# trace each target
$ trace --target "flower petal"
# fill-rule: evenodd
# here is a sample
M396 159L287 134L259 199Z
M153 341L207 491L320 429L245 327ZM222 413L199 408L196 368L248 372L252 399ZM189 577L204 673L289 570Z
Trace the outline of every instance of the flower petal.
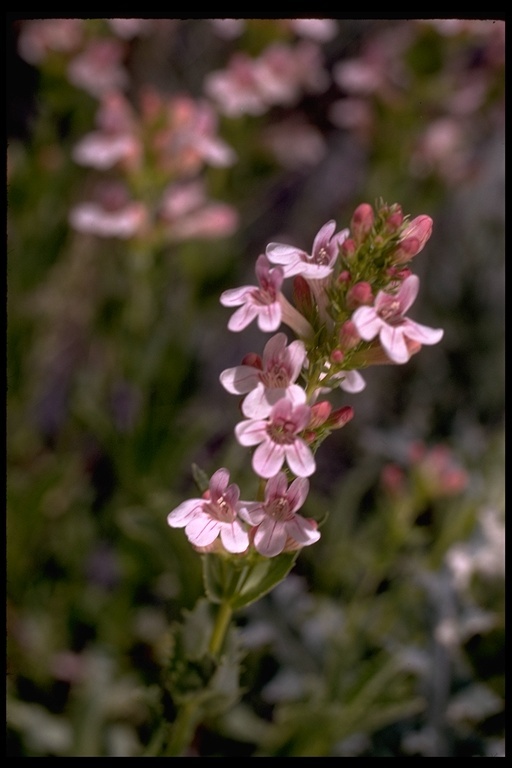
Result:
M252 303L248 302L235 311L228 322L228 329L237 332L246 328L258 314L258 308Z
M299 544L303 546L312 544L319 540L321 535L317 528L315 521L303 517L299 515L295 515L286 525L286 529L287 535L293 539Z
M408 338L426 345L430 345L438 343L444 335L443 329L435 329L428 327L406 318L403 323L404 335Z
M366 386L366 382L359 372L354 370L342 371L343 378L344 377L340 384L340 388L349 393L357 393L363 390Z
M271 332L276 330L281 324L282 312L280 303L277 301L264 306L260 306L257 308L258 320L258 325L261 331L266 332Z
M285 450L283 446L266 439L256 449L253 456L252 463L253 469L259 476L267 479L273 477L281 468L283 464L285 456Z
M362 339L369 341L373 339L379 332L383 325L383 321L378 315L374 307L366 306L362 306L354 311L351 319Z
M388 356L392 361L398 364L402 364L406 362L410 359L410 353L407 347L404 336L404 329L403 325L393 326L383 323L379 337L381 345Z
M219 521L213 519L204 515L190 521L184 530L190 542L197 546L207 546L213 542L219 535L221 525Z
M245 551L249 545L249 537L247 532L243 528L239 521L235 520L233 523L221 525L220 536L223 544L226 550L231 553L240 553Z
M222 293L219 300L222 305L228 307L242 305L257 287L248 285L237 288L227 290Z
M293 472L299 477L307 477L313 474L316 469L316 463L312 451L302 439L296 438L295 442L285 446L285 453L288 465Z
M287 537L284 524L280 521L276 521L268 517L259 525L254 535L254 544L258 552L264 556L271 557L278 555L282 552L286 543Z
M183 502L167 515L167 521L169 526L175 528L185 527L188 523L198 515L203 514L203 507L206 502L204 499L194 498Z
M235 427L235 434L239 443L244 446L252 446L262 442L267 436L267 421L261 420L248 419L238 423Z
M309 490L309 480L305 477L298 477L291 483L286 495L289 503L290 509L293 512L302 507L307 497Z
M219 376L220 381L226 390L232 394L244 394L251 391L258 385L260 372L257 368L247 365L243 365L225 369Z
M400 304L400 312L403 316L414 302L418 294L420 283L419 277L413 273L407 277L402 283L399 291L397 295L397 299Z

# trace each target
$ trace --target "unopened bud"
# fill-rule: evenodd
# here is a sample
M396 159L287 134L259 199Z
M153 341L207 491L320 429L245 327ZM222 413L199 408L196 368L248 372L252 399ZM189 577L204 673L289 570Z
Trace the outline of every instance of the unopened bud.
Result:
M368 203L361 203L355 210L352 216L350 229L356 243L362 242L373 226L374 220L374 215L373 208Z
M346 270L342 270L344 271L341 271L337 279L338 283L342 284L350 282L351 278L350 272Z
M337 348L330 353L330 361L334 364L341 364L343 361L345 356L343 351L341 349Z
M350 406L345 406L331 412L329 417L326 422L327 427L332 430L341 428L351 421L354 415L354 409Z
M321 401L312 405L311 410L310 419L308 425L308 429L316 429L324 424L331 414L332 406L328 401Z
M350 260L350 259L354 254L357 248L356 243L353 238L346 238L341 247L341 251L343 256Z
M307 316L313 310L314 302L310 288L306 280L300 275L294 277L293 286L293 302L298 311Z
M401 235L401 243L404 239L415 237L418 241L418 249L414 255L415 255L421 251L432 234L433 220L427 215L420 215L412 220L404 229Z
M387 219L386 224L386 230L390 233L394 233L399 230L403 223L403 214L401 210L391 213Z
M353 321L347 320L342 326L339 333L339 341L341 349L347 351L354 348L360 342L361 338Z
M360 281L350 288L347 294L347 306L351 309L355 309L362 305L371 305L373 302L373 295L371 285L365 281Z
M400 264L407 263L421 250L419 238L412 236L404 239L399 242L393 256L393 260L395 264Z
M263 367L262 358L258 354L254 353L247 353L243 358L241 363L242 365L254 367L262 371Z

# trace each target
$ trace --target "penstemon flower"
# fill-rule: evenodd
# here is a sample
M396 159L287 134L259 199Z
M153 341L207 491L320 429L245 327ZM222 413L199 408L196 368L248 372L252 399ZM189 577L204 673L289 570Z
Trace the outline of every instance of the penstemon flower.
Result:
M278 333L269 340L265 346L262 358L257 355L247 356L242 365L224 370L220 376L220 381L227 391L233 394L247 394L242 404L242 411L245 416L251 418L264 418L269 415L273 405L280 399L285 397L295 404L303 404L306 400L306 394L303 388L295 383L301 371L306 355L304 343L298 339L287 346L287 336L283 333Z
M278 473L286 459L290 470L300 477L307 477L314 473L316 466L312 451L299 433L305 429L310 419L311 409L306 405L295 405L289 400L283 397L273 406L267 419L246 419L235 426L235 435L242 446L258 446L253 455L252 463L254 471L262 478L270 478Z
M214 473L211 478L206 498L195 498L183 502L168 515L167 521L170 526L176 528L184 527L187 537L191 543L197 547L206 547L214 542L219 536L227 552L234 553L244 552L248 548L249 542L249 537L238 515L240 490L236 484L229 484L229 470L222 468Z
M411 275L404 280L396 294L388 293L382 290L378 293L373 307L363 306L358 308L352 316L352 320L362 338L367 341L374 339L377 335L384 350L392 361L399 364L407 362L410 358L410 353L406 343L406 339L429 345L437 343L443 337L443 330L430 328L420 324L404 316L413 303L418 293L420 281L416 275Z
M304 504L309 490L309 482L307 478L297 477L289 486L285 472L280 472L266 482L264 502L242 502L239 515L251 525L255 527L251 534L256 550L265 557L274 557L287 549L305 546L315 543L320 537L316 522L296 514L297 510Z
M270 262L283 266L284 276L303 275L306 279L317 280L327 277L332 274L339 250L349 233L348 228L335 234L336 224L333 220L326 223L319 231L314 240L311 254L293 246L272 242L266 247L266 254Z
M271 268L268 258L263 254L258 257L255 270L259 286L250 285L224 291L220 298L221 304L228 307L235 306L239 307L231 317L228 323L228 328L233 331L240 331L246 328L256 318L261 331L276 331L283 321L300 335L311 336L312 330L307 321L288 301L281 291L284 278L284 270L280 267Z

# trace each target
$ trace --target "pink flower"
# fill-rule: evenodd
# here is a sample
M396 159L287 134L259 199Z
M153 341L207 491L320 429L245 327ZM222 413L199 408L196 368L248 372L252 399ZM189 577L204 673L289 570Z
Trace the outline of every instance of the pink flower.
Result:
M305 478L300 477L295 479L288 488L287 478L284 472L280 472L267 481L264 502L241 502L240 515L248 524L256 527L252 535L256 550L261 554L268 557L276 556L286 549L294 549L309 545L319 540L321 534L317 529L316 522L296 514L297 510L303 505L309 491L309 481Z
M287 340L285 333L278 333L269 340L264 348L262 360L257 356L255 364L245 364L224 370L220 376L220 381L227 391L233 394L247 394L242 404L242 413L249 418L264 418L268 416L274 404L283 397L288 398L294 405L306 403L306 394L303 388L294 383L299 375L306 356L305 346L299 339L286 346Z
M314 473L316 466L313 454L303 438L299 437L299 433L307 427L311 412L310 407L304 404L296 405L286 398L282 398L273 406L267 419L249 419L236 424L235 433L240 444L244 446L258 445L253 455L252 464L254 471L263 478L269 478L277 474L286 460L291 471L299 477L307 477Z
M68 66L68 77L71 83L98 98L110 90L127 89L129 82L128 73L122 64L126 49L122 42L113 38L104 38L90 41L87 47L81 53L71 60Z
M261 92L256 75L257 63L246 54L242 52L236 52L230 60L226 69L213 71L206 76L204 87L205 93L216 102L221 112L229 117L237 117L243 114L259 115L267 111L268 106Z
M410 275L401 284L397 294L390 294L383 291L378 292L373 307L362 306L357 309L352 316L352 320L361 338L368 342L378 336L384 350L390 359L396 363L405 363L410 359L411 353L407 345L407 339L423 344L431 345L437 343L443 337L443 330L426 327L404 316L407 311L413 303L418 293L420 281L416 275Z
M70 212L69 220L72 227L78 231L87 234L93 234L103 237L116 237L127 239L140 234L145 230L147 223L147 210L143 202L130 200L126 188L121 184L113 182L100 185L96 191L96 200L76 205Z
M170 527L177 528L185 528L185 533L192 544L197 547L206 547L213 543L219 536L224 547L229 553L242 553L249 547L249 538L242 522L238 516L239 509L242 502L239 502L240 490L236 484L229 485L229 471L222 467L212 475L209 485L209 490L203 498L196 498L185 501L168 514L167 521Z
M281 292L284 276L283 269L279 267L272 268L264 253L257 258L255 271L260 286L249 285L225 291L221 294L220 301L223 306L239 306L228 322L228 328L233 331L240 331L246 328L256 317L260 330L266 332L275 331L283 321L299 335L306 337L312 336L313 331L309 323L288 301Z
M335 234L336 222L332 219L321 228L315 237L311 254L293 246L273 242L266 247L266 254L270 262L282 266L285 277L301 274L307 279L317 280L328 277L332 272L341 246L349 233L348 228Z
M203 181L198 179L191 181L184 181L169 185L164 192L161 200L159 213L167 235L173 240L181 240L191 238L201 238L224 237L232 234L238 225L238 216L236 210L228 204L208 200Z

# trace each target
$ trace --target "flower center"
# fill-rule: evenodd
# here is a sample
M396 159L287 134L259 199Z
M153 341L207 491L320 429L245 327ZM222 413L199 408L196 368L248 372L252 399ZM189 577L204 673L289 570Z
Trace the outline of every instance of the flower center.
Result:
M267 371L261 374L260 379L265 386L269 388L285 388L288 386L290 377L286 368L278 363L274 363Z
M311 258L314 263L321 266L330 264L331 257L329 253L326 248L322 246L316 252Z
M379 309L378 314L384 321L390 325L398 325L402 323L403 319L402 315L400 311L400 302L396 299L391 301L384 306Z
M272 282L262 278L260 282L260 287L252 291L252 297L256 304L267 305L274 303L276 300L276 291Z
M210 501L203 506L204 511L212 517L221 522L231 522L235 519L236 515L235 511L232 508L225 500L224 496L220 496L216 501Z
M294 515L290 512L288 500L284 497L280 497L275 499L266 506L266 511L269 516L278 521L289 519Z
M296 429L294 422L285 420L278 420L267 427L267 432L271 439L275 442L282 445L291 444L295 441Z

